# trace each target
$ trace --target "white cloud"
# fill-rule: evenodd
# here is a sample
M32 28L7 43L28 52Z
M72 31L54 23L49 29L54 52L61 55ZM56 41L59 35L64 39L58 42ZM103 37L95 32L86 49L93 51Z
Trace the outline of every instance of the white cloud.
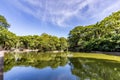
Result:
M109 15L112 13L117 11L120 10L120 0L117 0L115 1L113 0L113 2L108 4L104 3L102 4L102 7L99 7L100 9L98 9L98 12L96 12L97 14L94 14L92 15L92 18L95 18L99 20L102 20L105 17ZM94 8L93 10L95 10ZM111 0L112 1L112 0Z
M41 20L46 22L50 22L56 25L66 27L64 26L68 26L71 25L65 22L72 20L71 19L71 18L74 19L82 20L83 19L85 20L89 18L101 18L108 14L109 13L120 9L119 4L120 4L120 0L115 0L117 1L111 0L112 1L108 0L11 0L13 1L9 0L7 0L11 3L16 7L25 12ZM86 10L85 7L87 6L88 6Z

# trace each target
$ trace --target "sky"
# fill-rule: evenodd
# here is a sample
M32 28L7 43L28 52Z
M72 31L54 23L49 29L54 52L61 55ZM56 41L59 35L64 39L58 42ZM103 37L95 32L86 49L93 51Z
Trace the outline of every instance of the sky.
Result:
M43 33L48 33L48 34L60 37L67 37L69 33L69 31L73 29L74 27L82 25L82 26L94 24L100 21L114 12L120 10L120 0L0 0L0 15L6 16L5 17L10 25L11 25L9 29L12 32L18 35L40 35Z

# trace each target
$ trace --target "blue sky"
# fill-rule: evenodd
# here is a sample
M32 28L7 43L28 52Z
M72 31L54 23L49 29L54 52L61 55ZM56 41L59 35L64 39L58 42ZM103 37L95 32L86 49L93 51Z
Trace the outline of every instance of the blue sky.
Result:
M36 34L39 35L43 33L47 33L51 35L54 35L60 37L67 37L69 33L70 30L79 25L88 25L93 24L101 20L105 17L109 15L113 12L120 10L120 0L1 0L0 3L0 14L6 17L7 21L11 24L11 28L10 26L9 30L17 34L18 35L32 35Z

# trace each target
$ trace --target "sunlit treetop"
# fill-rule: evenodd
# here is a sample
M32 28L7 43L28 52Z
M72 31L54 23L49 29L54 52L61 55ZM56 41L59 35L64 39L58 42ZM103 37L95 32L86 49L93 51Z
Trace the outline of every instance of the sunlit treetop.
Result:
M10 25L7 21L4 16L0 15L0 26L7 28L11 27L10 26Z

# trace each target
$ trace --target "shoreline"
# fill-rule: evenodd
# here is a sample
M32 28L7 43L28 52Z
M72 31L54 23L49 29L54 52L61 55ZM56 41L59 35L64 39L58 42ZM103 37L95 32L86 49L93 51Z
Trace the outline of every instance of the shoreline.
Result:
M120 56L120 52L108 52L96 51L92 51L90 52L77 52L80 53L90 53L103 54L112 55L116 56ZM0 57L4 57L4 53L9 52L11 52L22 53L27 52L37 52L39 50L31 50L19 51L18 50L14 51L10 51L2 50L4 51L0 51ZM53 53L57 53L59 52L54 52L53 50ZM76 53L76 52L75 51L75 53Z
M120 56L120 52L107 52L97 51L93 51L90 53L94 53L103 54L112 55L116 56Z

